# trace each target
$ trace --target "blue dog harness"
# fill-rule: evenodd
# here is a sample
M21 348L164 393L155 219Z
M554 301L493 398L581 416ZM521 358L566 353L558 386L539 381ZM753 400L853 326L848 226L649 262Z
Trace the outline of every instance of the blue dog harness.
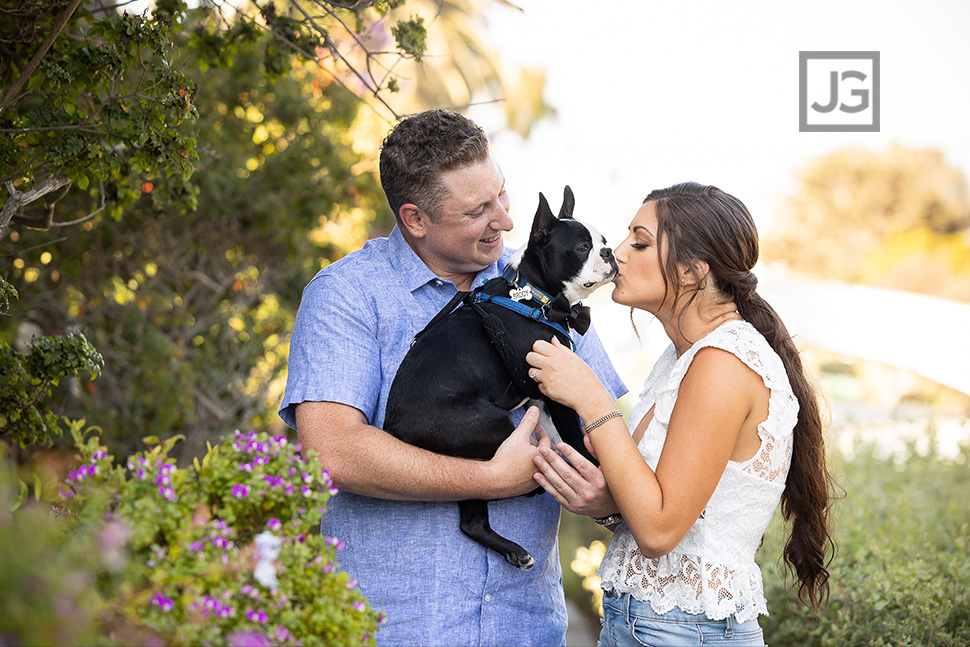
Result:
M501 277L514 287L511 291L512 298L486 294L480 288L467 296L470 303L492 303L544 324L563 334L566 338L568 344L571 350L574 345L569 331L560 323L551 321L547 316L547 308L554 299L547 293L543 291L530 282L520 278L517 271L510 266L506 266ZM539 307L532 307L522 302L526 300L538 302Z

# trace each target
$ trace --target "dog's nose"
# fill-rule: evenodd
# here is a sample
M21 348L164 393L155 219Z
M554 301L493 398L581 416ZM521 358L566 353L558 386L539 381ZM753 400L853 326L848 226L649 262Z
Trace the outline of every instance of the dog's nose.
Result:
M604 260L608 260L612 257L613 253L611 248L606 247L601 250L600 255Z

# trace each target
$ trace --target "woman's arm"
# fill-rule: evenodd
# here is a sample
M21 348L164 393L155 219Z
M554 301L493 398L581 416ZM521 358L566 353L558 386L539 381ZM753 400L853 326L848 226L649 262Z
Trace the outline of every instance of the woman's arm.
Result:
M759 377L731 354L714 348L704 348L698 352L681 384L677 401L672 414L663 451L655 473L643 460L622 419L615 418L590 431L589 438L595 450L611 494L643 553L651 558L665 554L680 542L706 506L732 453L743 423L752 409L757 388L764 388ZM584 420L596 420L616 408L601 385L597 388L590 378L590 372L566 347L538 342L527 360L539 370L539 384L543 393L575 409Z

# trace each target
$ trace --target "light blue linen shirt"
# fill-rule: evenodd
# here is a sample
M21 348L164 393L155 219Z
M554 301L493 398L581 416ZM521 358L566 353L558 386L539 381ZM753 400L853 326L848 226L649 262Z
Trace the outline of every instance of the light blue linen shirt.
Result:
M564 645L567 625L557 541L560 505L546 493L489 502L491 527L529 550L538 563L527 572L508 565L501 556L466 538L459 530L457 504L379 500L342 491L331 499L320 530L346 543L338 558L343 569L357 579L370 605L388 618L377 635L377 645ZM396 226L388 238L371 239L359 250L321 270L305 288L291 339L287 385L280 411L281 419L295 429L295 407L303 401L339 402L361 410L371 425L381 427L391 383L413 337L458 291L452 283L440 279L415 255ZM592 366L616 399L627 391L592 328L583 337L577 336L577 352ZM507 249L499 261L477 274L473 288L500 274L512 252Z

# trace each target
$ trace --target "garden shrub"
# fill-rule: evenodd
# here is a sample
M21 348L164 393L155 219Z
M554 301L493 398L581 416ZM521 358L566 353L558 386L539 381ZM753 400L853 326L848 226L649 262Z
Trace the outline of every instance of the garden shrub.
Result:
M970 644L970 561L967 556L970 521L970 454L967 448L953 460L918 454L912 446L906 459L882 456L874 448L860 448L852 458L837 463L837 478L846 491L844 500L837 502L833 522L839 551L830 567L831 596L820 617L814 617L783 583L783 565L775 559L781 551L783 525L776 514L758 557L763 569L770 617L761 619L767 643L776 646L950 646Z
M105 570L96 544L104 520L78 519L76 525L86 525L91 531L69 536L46 507L25 496L13 462L8 458L4 444L0 442L0 645L93 645L97 637L94 615L103 602L95 589L94 571Z
M100 533L94 540L96 558L87 562L100 603L97 607L97 643L108 645L144 644L167 645L339 645L372 644L382 617L367 605L354 580L339 569L336 561L342 542L316 532L328 498L336 492L327 473L312 454L302 458L299 445L290 444L284 436L236 432L188 468L179 468L169 455L178 437L161 442L154 438L145 439L151 448L130 457L124 466L116 465L96 436L90 436L75 422L70 429L79 450L80 465L70 473L61 491L60 524L66 528L68 545L78 538L90 542L91 519L100 519ZM28 642L17 634L6 637L13 642Z

